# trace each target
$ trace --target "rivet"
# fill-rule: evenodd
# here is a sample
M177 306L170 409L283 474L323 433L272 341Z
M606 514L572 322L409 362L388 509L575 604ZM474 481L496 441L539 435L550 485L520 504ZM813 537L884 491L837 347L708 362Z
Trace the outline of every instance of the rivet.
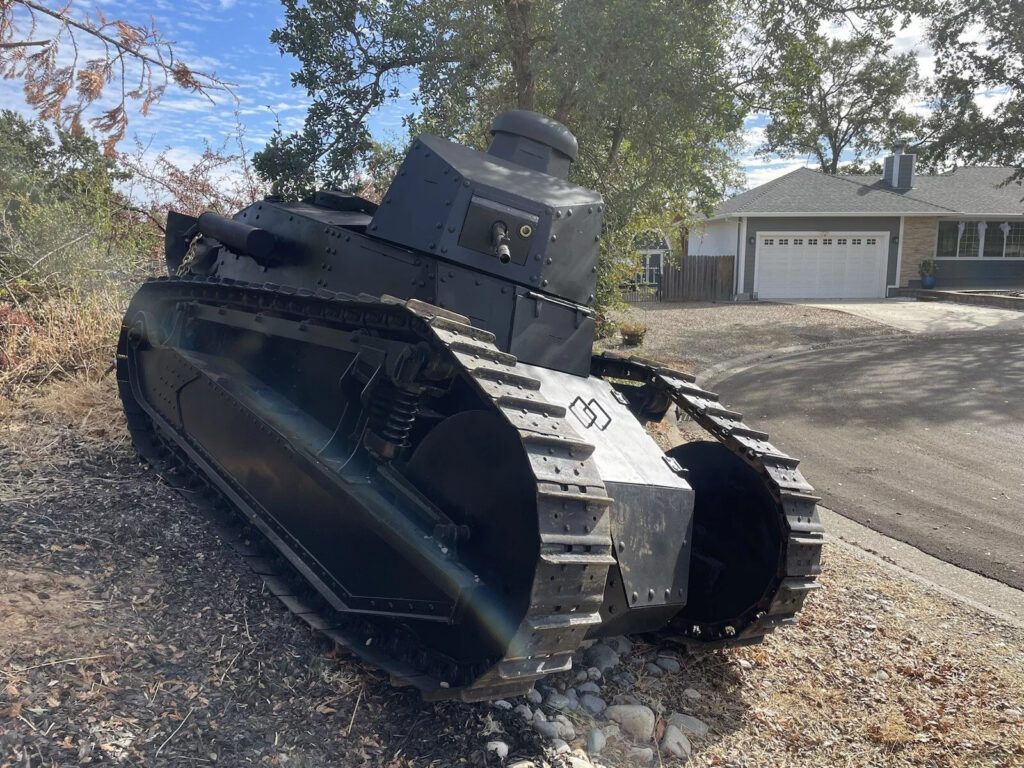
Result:
M634 591L631 595L631 600L634 604L638 601L638 593Z
M553 259L549 257L549 258L546 259L546 263L549 264L549 265L553 263Z
M557 241L557 235L553 235L555 234L551 235L551 241L553 242Z
M650 588L648 592L648 600L653 600L655 596L655 592L653 588Z

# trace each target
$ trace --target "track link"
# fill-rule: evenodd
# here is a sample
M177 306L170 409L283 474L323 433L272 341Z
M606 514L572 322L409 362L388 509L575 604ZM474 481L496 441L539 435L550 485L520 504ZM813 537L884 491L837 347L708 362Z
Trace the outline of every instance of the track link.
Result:
M603 377L647 383L758 472L778 506L786 534L785 547L779 561L776 582L760 602L735 618L711 624L682 626L676 619L662 632L689 645L707 649L756 643L776 627L793 623L808 594L821 586L815 579L821 571L821 552L825 534L816 507L819 498L798 469L799 461L778 450L769 441L766 433L752 429L743 423L742 415L723 406L717 395L699 387L694 376L665 367L655 361L634 357L623 357L606 352L592 359L592 374Z
M174 475L186 494L210 515L224 538L241 554L273 595L312 628L390 675L396 685L417 687L427 699L459 698L469 701L524 694L539 677L571 668L572 656L591 627L600 622L599 610L608 568L613 562L608 511L611 502L591 457L594 447L581 439L565 419L566 409L545 400L538 380L518 370L516 358L497 349L493 334L470 325L465 317L419 301L298 290L273 284L255 285L224 279L183 277L148 280L132 303L152 307L162 303L203 302L250 312L298 316L341 330L367 329L383 336L411 335L447 356L459 374L465 375L518 432L535 477L540 547L528 610L502 657L486 668L467 668L422 646L411 632L394 620L336 611L309 586L316 583L314 564L295 564L278 555L281 539L245 502L245 489L229 477L216 472L200 448L137 397L130 378L129 353L133 309L126 315L118 348L118 383L133 439L141 454L159 469Z

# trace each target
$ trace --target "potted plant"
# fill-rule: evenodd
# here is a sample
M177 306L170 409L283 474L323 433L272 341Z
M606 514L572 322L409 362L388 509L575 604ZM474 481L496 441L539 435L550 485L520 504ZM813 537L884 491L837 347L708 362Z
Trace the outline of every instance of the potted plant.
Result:
M935 279L936 265L934 259L924 259L919 266L919 272L921 279L921 288L928 290L935 289Z
M642 323L625 322L620 327L624 346L638 346L642 344L648 327Z

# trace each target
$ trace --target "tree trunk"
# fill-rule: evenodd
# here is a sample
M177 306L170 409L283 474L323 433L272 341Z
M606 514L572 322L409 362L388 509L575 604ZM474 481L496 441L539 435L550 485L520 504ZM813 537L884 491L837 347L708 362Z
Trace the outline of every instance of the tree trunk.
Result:
M532 6L531 0L504 0L505 10L510 34L511 54L511 65L516 87L516 104L519 109L535 110L535 98L534 81L530 58L532 50L532 41L529 34L529 19Z

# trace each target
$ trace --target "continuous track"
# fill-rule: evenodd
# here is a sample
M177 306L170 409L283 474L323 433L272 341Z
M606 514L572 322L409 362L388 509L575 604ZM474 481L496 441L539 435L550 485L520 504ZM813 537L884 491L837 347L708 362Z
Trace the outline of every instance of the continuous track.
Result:
M297 290L272 284L258 285L208 278L158 278L143 285L126 316L118 349L118 381L131 433L140 453L159 469L172 475L188 496L208 512L224 538L236 548L280 602L312 628L391 675L394 683L417 687L427 699L490 699L524 693L542 676L571 668L572 655L599 617L608 566L613 564L608 509L612 502L590 457L595 448L581 439L565 419L566 409L545 400L538 380L518 370L516 358L497 349L492 333L471 326L466 318L422 302ZM536 479L539 550L528 609L502 658L468 668L423 646L408 627L396 619L337 610L309 585L324 586L316 577L317 563L298 559L240 484L221 472L203 450L144 400L131 380L129 360L134 311L199 303L270 316L297 318L343 332L363 330L388 338L426 344L451 362L457 375L464 375L518 433ZM760 473L778 503L788 537L775 586L744 615L711 625L671 623L661 634L706 648L754 643L775 627L792 621L820 570L822 533L812 489L797 469L797 461L776 450L763 434L743 425L740 415L721 406L716 396L695 386L693 377L642 359L595 356L594 375L649 383Z
M709 648L756 643L777 626L793 623L808 594L820 586L815 580L821 569L821 552L825 534L816 507L819 498L798 469L799 461L780 451L771 444L766 433L752 429L743 423L742 415L723 406L716 395L697 386L694 376L665 367L656 362L635 357L627 358L605 353L592 359L592 374L602 377L635 381L651 385L715 438L757 471L774 499L785 535L785 547L779 558L776 583L767 590L762 599L739 616L711 624L689 623L673 620L663 634L676 635L686 644Z
M133 438L143 455L160 468L186 475L188 486L202 492L204 506L224 523L222 498L237 509L277 547L292 556L287 560L277 557L243 531L228 534L274 595L310 626L391 674L397 684L416 686L428 698L487 699L524 693L536 679L571 667L571 657L591 627L600 622L599 610L608 567L612 562L608 507L612 502L591 459L593 446L581 440L564 418L567 410L544 400L539 381L517 370L515 358L495 348L493 334L471 326L466 318L420 302L297 291L270 284L260 286L220 280L180 277L151 280L142 287L127 314L118 349L118 381ZM316 579L317 565L287 546L285 533L276 529L238 482L218 471L214 461L145 399L131 380L129 360L134 313L142 306L153 312L174 309L194 303L301 319L340 331L367 331L386 337L427 342L434 351L448 356L458 373L469 377L497 411L517 430L535 476L540 544L529 608L503 656L485 669L466 669L418 645L415 636L397 621L334 610L309 590L309 580L323 587L324 581Z

